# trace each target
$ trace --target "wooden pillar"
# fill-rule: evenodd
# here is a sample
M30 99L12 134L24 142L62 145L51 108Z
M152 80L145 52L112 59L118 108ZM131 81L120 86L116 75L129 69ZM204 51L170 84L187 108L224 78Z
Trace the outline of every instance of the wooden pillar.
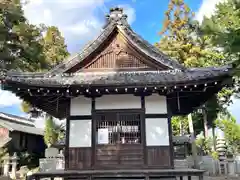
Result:
M65 143L64 155L65 157L65 169L67 170L69 167L69 142L70 126L70 107L71 109L70 104L70 99L67 101L69 101L67 106L68 110L67 108L68 115L66 119L66 128Z
M95 163L96 153L96 126L95 111L95 99L93 96L92 101L91 109L92 108L91 112L92 114L91 113L92 117L92 132L91 137L92 145L91 149L92 147L91 160L91 167L94 167Z
M168 122L169 138L169 144L170 148L169 149L170 153L169 151L170 157L170 162L171 168L175 169L174 168L174 148L172 138L173 137L172 130L172 126L171 122L172 114L170 107L170 105L168 97L166 97L167 109L168 118Z
M145 116L146 112L145 105L145 96L141 96L141 107L144 112L142 115L143 117L141 119L141 125L142 141L144 151L143 153L144 157L143 155L144 159L144 165L147 166L148 162L147 148L146 145L146 121Z

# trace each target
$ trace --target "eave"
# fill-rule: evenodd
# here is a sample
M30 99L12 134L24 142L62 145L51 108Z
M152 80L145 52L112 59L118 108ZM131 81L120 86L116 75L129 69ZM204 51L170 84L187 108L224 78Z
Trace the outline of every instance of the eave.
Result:
M174 71L130 72L114 72L108 73L98 72L69 74L65 74L52 76L47 76L44 74L8 74L5 78L3 85L3 89L8 90L14 93L19 97L54 116L61 119L68 117L69 109L70 99L82 95L89 97L98 97L109 94L131 94L139 96L146 96L155 93L162 95L167 96L172 107L173 114L176 115L188 114L194 109L206 101L214 94L218 92L223 87L231 83L231 70L226 65L225 67L213 68L201 68L189 69L186 71ZM182 107L179 109L179 104ZM114 73L115 78L112 77Z
M4 78L5 84L16 84L20 89L22 86L26 86L53 88L57 88L80 87L88 87L95 88L108 86L113 87L121 86L126 87L158 86L178 86L195 84L199 84L213 81L220 80L225 77L231 77L230 66L224 66L222 67L196 68L188 69L184 71L179 70L157 71L140 71L136 72L132 71L127 71L93 72L82 72L70 74L64 74L48 75L44 74L14 73L10 73Z

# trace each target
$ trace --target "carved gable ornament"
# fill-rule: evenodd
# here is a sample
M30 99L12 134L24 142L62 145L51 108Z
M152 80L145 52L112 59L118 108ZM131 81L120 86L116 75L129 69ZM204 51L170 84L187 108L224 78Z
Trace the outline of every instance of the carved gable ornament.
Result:
M102 52L92 61L84 68L87 69L120 69L118 70L125 69L132 69L130 68L139 69L151 69L151 67L144 62L144 57L143 57L139 54L126 42L122 39L121 35L117 34Z
M117 43L119 42L115 42L110 46L113 48L111 48L113 52L117 55L119 55L120 52L124 50L124 49L121 44Z

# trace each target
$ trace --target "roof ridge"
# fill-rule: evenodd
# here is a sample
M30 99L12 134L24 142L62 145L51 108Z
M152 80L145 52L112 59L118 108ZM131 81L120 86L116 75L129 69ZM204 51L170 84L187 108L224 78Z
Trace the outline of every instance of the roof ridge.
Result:
M35 126L34 123L35 121L31 119L28 119L23 117L10 114L2 112L0 112L0 120L11 122L21 124L28 126Z

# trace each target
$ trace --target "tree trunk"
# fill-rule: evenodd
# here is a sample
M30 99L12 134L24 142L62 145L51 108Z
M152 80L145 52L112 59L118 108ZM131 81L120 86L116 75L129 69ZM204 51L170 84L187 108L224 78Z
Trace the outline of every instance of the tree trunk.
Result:
M181 137L183 134L182 119L181 121L180 119L179 126L180 132L179 133Z
M212 127L212 131L213 145L213 150L216 151L216 139L215 135L216 137L215 132L215 126L213 123Z
M205 138L208 137L208 129L207 118L207 114L206 109L203 109L203 114L204 128L204 136Z
M199 169L199 164L197 158L197 147L195 141L195 135L193 125L192 116L190 113L188 116L189 129L191 137L192 152L192 156L194 164L194 168Z

